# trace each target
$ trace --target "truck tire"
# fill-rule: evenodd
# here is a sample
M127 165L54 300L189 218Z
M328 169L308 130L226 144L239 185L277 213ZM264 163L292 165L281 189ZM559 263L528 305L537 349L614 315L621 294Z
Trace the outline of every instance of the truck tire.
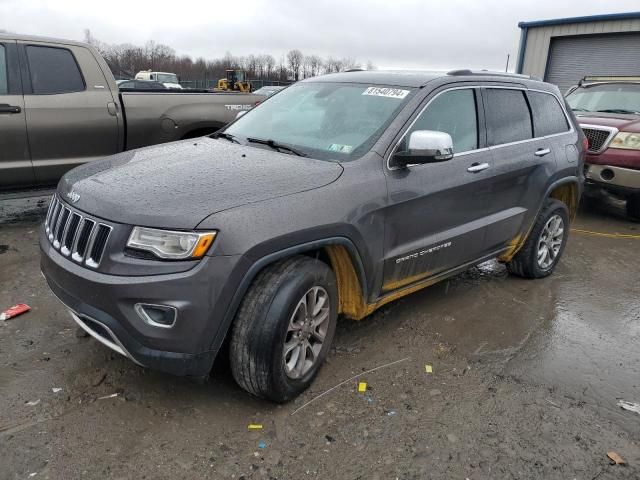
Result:
M635 221L640 221L640 194L636 194L631 196L627 198L626 205L626 210L629 217Z
M536 220L523 247L517 253L510 262L506 264L508 270L511 274L525 278L542 278L551 274L558 262L564 250L569 232L569 217L568 210L565 204L555 199L547 199Z
M337 320L338 295L335 276L332 270L322 261L304 256L295 256L269 266L259 273L242 302L234 322L230 342L230 363L233 376L238 385L254 396L280 403L290 400L306 389L312 382L327 356L335 331Z

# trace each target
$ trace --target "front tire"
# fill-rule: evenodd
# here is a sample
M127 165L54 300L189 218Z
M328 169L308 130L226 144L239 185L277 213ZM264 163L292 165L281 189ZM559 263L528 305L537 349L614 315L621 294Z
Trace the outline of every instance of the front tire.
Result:
M297 396L311 384L327 356L336 329L338 296L334 272L325 264L317 259L301 256L296 256L271 265L259 273L243 300L233 326L230 344L230 360L233 377L242 388L253 395L279 403L285 402Z
M555 199L548 199L545 203L534 224L524 245L506 266L511 274L525 278L542 278L551 274L555 268L565 248L569 230L569 217L568 210L565 204Z

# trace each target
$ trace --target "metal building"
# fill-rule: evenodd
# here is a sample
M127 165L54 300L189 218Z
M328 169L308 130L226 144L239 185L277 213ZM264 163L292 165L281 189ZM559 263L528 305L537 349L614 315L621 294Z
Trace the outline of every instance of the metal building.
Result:
M640 75L640 12L632 12L526 22L520 22L521 35L516 72L537 76L555 84L564 92L586 75Z

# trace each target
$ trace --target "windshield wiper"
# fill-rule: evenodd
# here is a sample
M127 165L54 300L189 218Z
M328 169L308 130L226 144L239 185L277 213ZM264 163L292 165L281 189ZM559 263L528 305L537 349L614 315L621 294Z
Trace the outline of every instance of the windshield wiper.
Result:
M266 145L277 151L284 151L289 152L297 156L303 157L307 157L307 155L295 149L284 144L278 143L271 139L263 139L253 138L247 137L247 142L261 144Z
M572 111L581 111L585 112L589 111L589 110L582 108L572 108Z
M623 109L605 109L601 110L597 110L597 112L606 113L610 113L629 114L640 114L640 112L631 110Z
M241 143L234 135L223 132L217 132L212 135L213 138L222 138L231 141L231 142L240 144Z

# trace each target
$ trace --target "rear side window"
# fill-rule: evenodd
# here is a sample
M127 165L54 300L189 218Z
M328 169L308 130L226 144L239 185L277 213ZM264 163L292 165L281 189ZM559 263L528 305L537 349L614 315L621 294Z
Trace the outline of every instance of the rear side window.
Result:
M565 115L555 96L543 93L530 91L529 94L530 103L533 115L534 125L534 135L538 137L560 133L567 132L569 128Z
M415 130L431 130L449 133L452 138L454 154L473 150L478 148L478 133L475 95L473 89L460 89L445 92L434 98L416 120L403 139L400 149L406 151L409 135Z
M532 123L528 105L523 91L519 90L488 88L485 92L485 110L487 129L488 143L491 146L525 140L532 138Z
M34 46L27 46L26 49L28 62L31 78L32 89L34 94L47 94L66 93L82 91L85 89L84 81L81 73L73 55L69 50L61 48Z
M4 45L0 45L0 95L4 95L8 94L8 80L6 56L6 51Z

